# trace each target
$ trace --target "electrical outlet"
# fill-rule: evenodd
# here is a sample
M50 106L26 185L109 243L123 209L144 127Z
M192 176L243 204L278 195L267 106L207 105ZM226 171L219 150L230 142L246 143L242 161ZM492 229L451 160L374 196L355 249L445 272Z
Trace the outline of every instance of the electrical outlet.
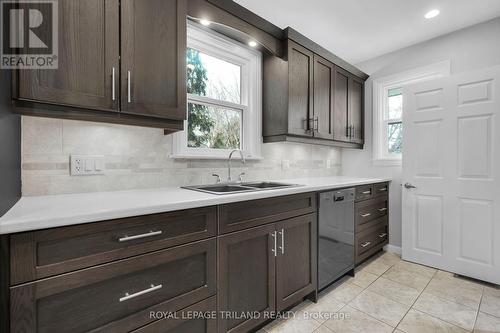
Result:
M104 156L102 155L71 155L70 160L70 174L73 176L101 175L104 174L105 169Z

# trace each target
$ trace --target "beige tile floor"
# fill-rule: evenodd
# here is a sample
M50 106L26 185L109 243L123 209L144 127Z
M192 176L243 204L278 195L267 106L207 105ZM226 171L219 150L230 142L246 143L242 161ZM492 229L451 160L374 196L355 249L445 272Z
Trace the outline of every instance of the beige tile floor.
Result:
M497 287L453 276L453 274L401 260L399 256L391 253L383 253L365 264L357 270L355 278L346 277L322 293L317 304L307 301L292 309L295 314L292 318L275 321L260 330L261 333L375 333L396 332L417 333L464 332L487 333L500 332L500 291Z

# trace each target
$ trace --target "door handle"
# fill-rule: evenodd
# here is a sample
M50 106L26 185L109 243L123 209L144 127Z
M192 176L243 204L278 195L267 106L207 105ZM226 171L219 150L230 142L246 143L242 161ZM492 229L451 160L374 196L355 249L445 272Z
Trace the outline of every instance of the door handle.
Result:
M285 242L284 238L285 234L284 229L280 229L282 230L279 232L281 239L281 246L279 248L281 251L282 256L285 252Z
M131 91L131 83L132 75L130 69L127 74L127 78L128 84L127 88L128 96L128 103L130 103L132 102Z
M271 235L273 238L274 245L273 246L272 252L276 258L277 254L277 232L275 231L271 233Z
M406 189L413 189L418 188L410 183L405 183L404 186Z

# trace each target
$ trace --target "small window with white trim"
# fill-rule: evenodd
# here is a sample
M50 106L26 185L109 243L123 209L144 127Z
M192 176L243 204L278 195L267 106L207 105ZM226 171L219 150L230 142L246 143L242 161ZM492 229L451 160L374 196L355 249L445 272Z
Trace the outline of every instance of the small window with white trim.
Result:
M219 34L199 27L193 23L188 23L188 45L186 57L187 69L187 118L184 131L174 135L173 157L186 158L226 158L231 150L236 149L243 150L247 158L260 158L261 128L261 99L262 93L261 72L262 60L260 52Z
M386 134L384 152L389 156L400 156L402 152L402 141L403 129L402 122L403 100L402 88L392 88L387 90L387 97L386 110L384 120L386 128L385 133Z

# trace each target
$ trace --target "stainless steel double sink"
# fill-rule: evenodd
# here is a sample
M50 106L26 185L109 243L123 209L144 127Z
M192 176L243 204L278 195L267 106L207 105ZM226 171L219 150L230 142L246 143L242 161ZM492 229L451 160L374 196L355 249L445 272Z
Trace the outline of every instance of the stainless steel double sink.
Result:
M219 195L235 193L249 192L253 192L257 191L278 189L301 186L297 184L291 184L275 182L244 182L240 183L221 183L210 185L186 186L181 188L197 191L213 194Z

